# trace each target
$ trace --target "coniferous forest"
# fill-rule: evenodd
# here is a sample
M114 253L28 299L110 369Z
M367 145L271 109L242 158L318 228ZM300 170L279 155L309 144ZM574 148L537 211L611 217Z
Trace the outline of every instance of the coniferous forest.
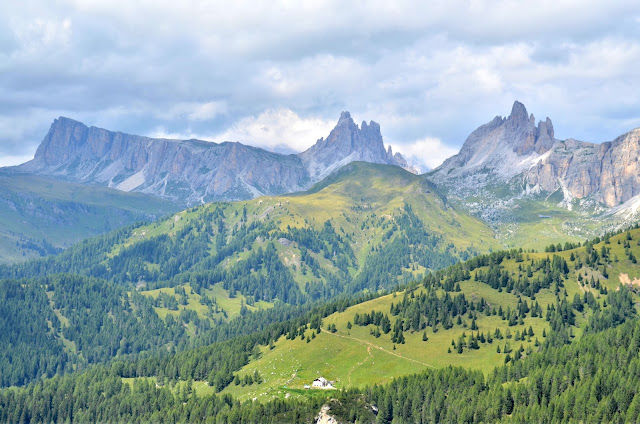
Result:
M313 265L323 255L346 265L334 267L334 276L346 275L355 254L327 221L320 230L282 230L255 226L237 232L232 250L222 240L213 248L218 262L257 236L265 239L265 248L247 249L247 255L232 265L207 271L212 256L202 256L197 245L215 246L211 228L199 228L200 243L192 224L173 237L161 236L113 252L113 246L134 234L136 226L80 244L56 256L2 269L0 316L2 327L0 363L0 420L8 422L191 421L225 422L312 422L322 407L328 407L333 417L343 422L550 422L555 421L634 422L640 419L640 398L636 388L640 370L640 322L637 315L638 289L633 285L617 284L605 276L607 268L633 267L635 255L640 253L640 230L634 228L580 243L549 246L540 252L513 249L476 256L405 283L382 262L364 268L387 269L385 289L367 290L356 279L337 294L329 287L340 284L328 275L318 296L309 296L310 286L301 289L269 238L293 240L308 256L309 272L329 272ZM302 343L312 350L327 333L345 337L358 328L368 331L369 343L386 340L396 347L433 344L436 337L451 334L450 343L435 346L440 355L451 358L490 352L499 360L481 370L452 364L415 373L399 372L392 381L342 387L330 392L292 389L298 395L255 400L234 396L236 388L269 388L269 367L245 371L288 344ZM385 248L397 252L420 241L409 231L395 230L393 237L407 241ZM148 285L136 287L125 281L132 272L149 272L148 263L164 264L142 279ZM223 304L235 296L245 296L239 313L225 315ZM229 299L214 298L209 290L218 283ZM170 265L173 250L182 258L180 265ZM415 219L406 205L401 214L408 220ZM482 287L484 296L468 291L469 286ZM341 316L355 311L344 328ZM262 300L271 302L264 308L252 307ZM197 295L200 309L190 308ZM146 292L159 289L156 298Z

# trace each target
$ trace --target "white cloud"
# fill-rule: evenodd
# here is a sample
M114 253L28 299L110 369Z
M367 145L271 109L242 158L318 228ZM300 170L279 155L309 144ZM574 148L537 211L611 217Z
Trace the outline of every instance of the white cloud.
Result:
M33 154L29 155L16 155L0 156L0 167L19 165L33 159Z
M285 99L305 95L323 95L323 91L327 92L338 91L344 95L358 92L362 94L367 85L372 83L372 69L354 58L328 54L320 54L301 59L292 63L288 62L280 63L267 62L265 68L254 79L255 84L264 88L278 96Z
M195 139L220 143L225 141L240 142L244 144L261 147L271 151L290 152L300 152L305 150L315 143L320 137L326 137L335 125L335 122L312 117L308 118L301 117L291 110L283 108L279 109L269 109L258 115L245 117L240 119L234 123L225 132L214 134L207 134L193 130L189 128L185 131L169 131L161 126L154 129L149 133L149 137L186 140Z
M282 108L278 109L269 109L256 116L245 117L234 123L229 129L214 137L220 141L238 141L245 144L256 145L271 150L289 149L295 152L300 152L310 147L321 137L326 137L335 125L335 122L312 117L308 118L301 117L290 109Z
M147 135L149 137L159 139L186 140L196 139L203 141L218 142L222 140L217 140L209 135L199 133L195 132L188 128L185 131L177 132L170 131L163 127L159 126L150 131Z
M162 119L173 120L179 119L187 121L206 121L211 120L227 112L227 106L226 102L220 101L211 101L207 102L180 102L172 106L167 110L159 108L156 115Z
M458 149L448 146L437 138L427 137L410 143L398 144L392 144L393 151L399 151L410 164L421 165L419 171L424 172L429 169L433 169L440 165L445 160L458 152Z
M221 102L207 102L196 107L189 113L188 118L192 120L210 120L221 114L225 113L226 109L226 105Z
M70 19L64 18L60 20L36 18L27 20L17 19L12 20L9 25L21 47L27 51L31 51L38 50L63 47L69 45L72 35L72 23Z

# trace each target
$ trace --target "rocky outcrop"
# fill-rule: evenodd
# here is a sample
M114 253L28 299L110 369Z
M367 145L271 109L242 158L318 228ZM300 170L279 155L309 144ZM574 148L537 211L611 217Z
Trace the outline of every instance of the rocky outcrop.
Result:
M62 117L55 120L32 160L16 168L18 171L54 177L76 182L104 185L124 191L136 191L171 199L188 205L215 200L239 200L303 190L341 166L353 161L365 161L377 163L394 164L409 168L400 154L385 151L379 125L373 122L358 129L348 113L344 111L336 127L326 139L319 140L312 148L298 155L284 155L233 142L214 143L196 140L174 140L149 138L87 126L74 120Z
M320 411L316 417L314 421L317 424L338 424L338 422L335 417L334 417L329 414L330 410L330 406L328 405L323 405Z
M373 163L396 165L416 173L409 166L404 158L398 152L394 155L390 146L385 150L379 124L373 121L368 124L363 121L360 127L354 122L349 112L342 112L337 124L326 139L321 138L310 148L299 155L313 180L320 180L335 170L353 161L363 161Z
M610 208L628 201L640 193L640 167L639 163L640 145L640 129L636 129L617 138L613 141L597 144L582 142L571 139L555 144L551 153L545 158L537 163L525 173L525 181L529 184L548 192L562 189L566 196L580 199L591 197Z
M480 127L469 136L458 154L445 161L440 167L433 171L430 177L441 185L456 188L460 194L470 183L475 189L479 185L517 180L526 185L526 192L551 192L562 190L565 200L591 198L604 205L611 207L624 203L640 193L640 168L638 163L640 154L640 129L634 130L617 138L611 142L596 144L570 139L564 141L555 139L552 121L548 118L535 125L535 118L528 114L523 104L516 101L508 118L496 117L490 122Z
M510 178L526 169L542 154L549 150L555 142L553 126L551 120L547 118L536 126L533 114L529 115L524 105L516 100L512 108L511 114L506 118L496 116L493 120L477 129L468 136L459 153L448 159L432 173L434 179L442 182L480 171L493 173L504 178Z

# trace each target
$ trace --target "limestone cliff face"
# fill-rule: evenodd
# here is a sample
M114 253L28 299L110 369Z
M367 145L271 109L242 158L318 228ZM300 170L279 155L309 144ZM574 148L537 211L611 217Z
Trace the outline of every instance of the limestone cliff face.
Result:
M194 140L182 141L150 138L109 131L85 125L67 118L56 119L49 132L38 149L33 160L20 166L19 170L35 174L48 175L78 182L104 185L125 191L138 191L185 202L189 204L212 200L231 200L246 199L265 194L277 194L287 191L301 190L308 184L309 179L300 159L294 155L281 155L237 143L214 143Z
M580 199L590 197L609 207L616 206L629 200L640 193L640 168L639 164L640 144L640 129L636 129L617 138L613 141L600 144L581 142L571 139L555 144L551 153L525 173L525 180L530 184L539 186L543 191L554 191L561 187L566 195Z
M474 186L491 183L508 182L518 178L532 191L552 192L561 189L566 200L591 198L609 207L623 203L640 193L640 129L634 130L617 138L611 142L596 144L570 139L564 141L555 139L552 122L549 118L536 124L533 115L528 116L525 106L516 101L508 118L496 117L490 122L480 127L469 136L458 154L448 159L431 174L431 178L440 184L458 189L464 195L464 188L471 188L467 182Z
M76 182L104 185L124 191L138 191L182 202L187 205L216 200L242 200L264 195L273 195L303 190L341 166L357 160L408 167L401 155L385 151L379 125L373 122L360 128L354 123L348 112L344 112L335 128L326 140L321 139L312 148L298 155L284 155L233 142L214 143L196 140L177 140L155 139L86 126L79 122L63 117L56 119L38 149L33 160L19 166L17 170L33 174L46 175Z

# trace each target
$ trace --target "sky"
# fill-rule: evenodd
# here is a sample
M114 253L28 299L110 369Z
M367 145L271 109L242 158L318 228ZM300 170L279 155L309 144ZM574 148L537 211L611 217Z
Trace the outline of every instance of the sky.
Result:
M434 167L458 151L468 134L497 115L507 116L515 99L521 101L537 119L552 118L557 139L572 138L595 142L608 141L640 125L640 5L639 1L541 0L535 1L432 0L428 2L384 1L261 1L69 0L9 0L0 3L0 167L29 161L54 119L63 115L102 128L155 137L196 138L218 142L236 141L280 152L300 152L331 131L342 111L350 111L357 123L373 120L380 124L385 142L425 169Z

